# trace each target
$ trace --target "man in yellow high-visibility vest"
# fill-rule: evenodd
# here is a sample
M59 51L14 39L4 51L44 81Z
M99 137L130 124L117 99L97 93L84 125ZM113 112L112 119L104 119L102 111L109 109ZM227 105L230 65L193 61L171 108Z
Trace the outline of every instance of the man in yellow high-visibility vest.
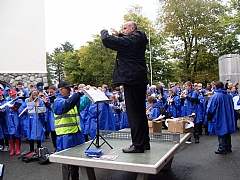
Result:
M58 86L58 89L55 94L56 98L53 105L54 109L55 129L57 137L56 138L57 151L59 151L76 146L77 145L84 143L84 136L81 130L79 114L78 110L80 105L85 107L89 104L90 100L85 96L81 96L80 92L77 92L70 96L71 89L71 85L66 81L61 81ZM63 180L70 180L70 176L72 180L79 180L79 168L78 166L62 164L62 170Z

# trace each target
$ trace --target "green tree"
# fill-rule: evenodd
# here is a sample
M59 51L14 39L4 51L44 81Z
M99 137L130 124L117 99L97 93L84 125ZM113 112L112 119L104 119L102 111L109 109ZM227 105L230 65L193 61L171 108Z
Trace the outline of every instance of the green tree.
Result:
M240 1L238 0L231 0L230 5L230 10L228 14L233 16L229 16L232 17L231 20L233 22L232 26L233 25L232 27L234 28L234 34L238 35L239 37L240 33Z
M225 14L221 19L221 26L223 27L224 31L224 32L222 35L221 39L218 39L223 43L219 43L218 46L219 52L219 56L227 54L233 54L240 53L239 47L240 23L240 7L239 9L240 1L238 0L231 0L228 8Z
M87 82L92 85L99 86L103 84L107 84L112 87L112 79L113 69L116 53L114 51L104 47L102 43L101 38L99 35L95 35L93 41L88 42L88 45L81 48L78 54L80 58L79 60L80 68L84 70L83 73L84 79L87 79L86 83Z
M52 77L51 81L53 81L54 80L59 82L64 79L66 75L64 71L65 61L67 54L68 53L72 53L74 52L74 48L72 44L68 42L64 42L66 43L61 44L61 46L54 49L54 52L50 55L49 60L48 62L47 60L47 65L49 69L49 77Z
M86 46L82 46L79 50L77 50L73 53L65 53L65 63L64 70L66 73L66 79L70 81L72 83L80 83L89 84L95 86L101 86L102 84L106 84L110 86L112 86L112 78L114 61L115 61L116 52L113 51L104 47L102 43L101 39L99 35L95 35L93 41L89 41Z
M46 54L46 58L47 72L47 77L48 83L49 85L54 84L53 80L54 78L53 73L52 75L53 70L51 66L49 65L51 64L53 60L51 55L47 52Z
M78 54L80 50L76 50L75 52L71 53L65 53L65 61L64 72L66 73L66 77L65 80L69 81L71 84L76 83L78 84L85 83L83 77L84 79L83 75L84 69L81 68L79 62L80 57L79 56Z
M57 55L58 53L73 52L74 52L74 45L69 42L65 41L67 42L61 44L61 46L54 49L53 55Z
M220 18L224 15L225 7L216 1L198 0L192 1L170 0L168 1L162 2L163 14L159 14L158 19L158 24L164 26L164 31L168 37L169 51L171 58L176 60L177 70L175 75L180 77L183 82L189 80L193 82L203 82L218 79L218 44L225 30L220 25Z

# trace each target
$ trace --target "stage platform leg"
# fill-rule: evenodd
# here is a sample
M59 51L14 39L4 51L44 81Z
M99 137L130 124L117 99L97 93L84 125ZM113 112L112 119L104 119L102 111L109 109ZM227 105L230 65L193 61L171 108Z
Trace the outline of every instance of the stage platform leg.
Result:
M148 178L148 174L146 174L138 173L137 176L136 180L147 180Z
M84 180L96 180L95 171L94 173L94 168L86 167L80 167L80 177Z

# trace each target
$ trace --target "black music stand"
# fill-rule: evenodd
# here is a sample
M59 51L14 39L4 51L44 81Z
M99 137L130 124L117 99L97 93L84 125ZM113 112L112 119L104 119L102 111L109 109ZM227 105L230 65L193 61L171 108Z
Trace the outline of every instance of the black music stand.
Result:
M97 147L95 148L100 148L105 142L112 150L113 148L99 133L99 128L98 113L98 103L96 103L96 108L97 106L96 111L96 118L97 122L96 120L97 124L96 135L90 144L87 149L88 150L91 146L93 144ZM103 141L100 145L100 137Z
M99 126L98 109L98 103L106 102L110 102L111 101L103 92L98 89L90 88L89 90L83 89L82 89L85 95L91 100L93 104L96 104L96 116L97 124L96 135L90 144L87 149L88 150L93 143L96 147L96 148L100 148L104 143L108 144L108 145L112 150L113 148L99 133ZM103 141L100 145L100 139L104 140Z

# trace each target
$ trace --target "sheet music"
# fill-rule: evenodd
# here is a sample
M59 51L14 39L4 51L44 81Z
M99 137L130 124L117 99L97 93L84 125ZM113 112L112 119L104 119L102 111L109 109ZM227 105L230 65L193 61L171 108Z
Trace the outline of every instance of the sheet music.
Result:
M83 89L84 94L91 100L93 104L101 102L109 102L111 101L103 92L98 89L90 88L89 90Z
M240 105L237 105L238 99L239 101L239 96L234 96L233 98L234 106L234 110L239 110L240 109Z
M28 115L29 114L34 114L45 113L46 111L46 107L44 106L36 106L36 103L34 102L27 102Z
M27 102L27 109L29 114L35 114L36 112L34 106L35 108L36 104L35 102Z

